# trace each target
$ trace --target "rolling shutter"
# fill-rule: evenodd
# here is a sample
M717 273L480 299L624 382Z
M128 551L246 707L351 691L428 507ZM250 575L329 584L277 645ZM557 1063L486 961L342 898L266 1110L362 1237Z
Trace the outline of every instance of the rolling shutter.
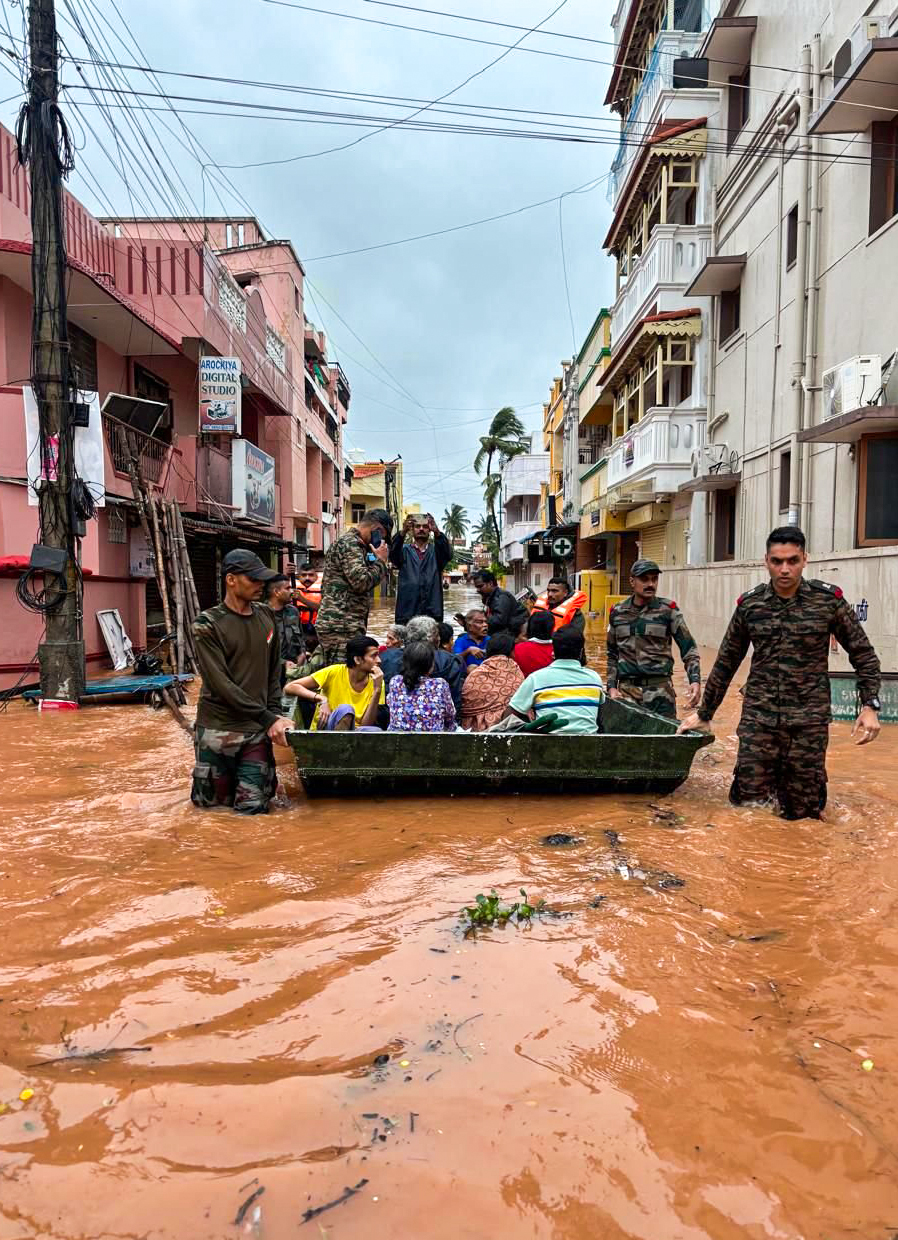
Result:
M653 560L660 564L664 562L666 549L667 523L649 527L642 531L640 542L640 558Z

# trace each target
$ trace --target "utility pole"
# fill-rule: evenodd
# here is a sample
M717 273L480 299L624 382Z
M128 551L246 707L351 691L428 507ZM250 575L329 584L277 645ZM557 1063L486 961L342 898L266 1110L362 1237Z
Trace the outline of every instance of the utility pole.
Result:
M79 701L84 691L85 657L82 629L82 587L72 497L75 477L73 408L67 323L66 262L62 181L64 168L60 145L63 136L58 107L58 54L54 0L31 0L29 7L30 68L27 154L31 187L33 324L32 329L32 387L38 407L41 466L39 497L41 560L57 570L48 569L44 575L46 632L39 650L42 695L45 700Z

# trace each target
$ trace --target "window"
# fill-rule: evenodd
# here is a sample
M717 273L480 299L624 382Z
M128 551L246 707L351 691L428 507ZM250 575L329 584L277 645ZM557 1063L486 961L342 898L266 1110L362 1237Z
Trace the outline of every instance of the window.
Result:
M869 234L874 233L898 213L898 178L895 173L898 162L898 117L889 122L874 122L871 127L871 165L869 219Z
M787 217L786 238L786 269L788 270L797 262L798 228L798 206L796 203L790 210Z
M779 512L787 512L789 507L790 491L791 451L785 451L780 454L779 477Z
M301 299L299 289L294 284L294 303L295 311L298 315L302 313Z
M727 140L728 150L732 148L738 136L748 121L750 112L750 64L740 76L729 77L728 104Z
M898 510L894 503L894 480L898 471L898 437L893 434L862 436L859 447L858 546L872 546L898 543Z
M363 505L352 504L351 509L351 518L353 524L357 524L363 517L366 510L365 506Z
M94 337L73 323L68 322L68 334L70 350L70 365L73 381L81 391L97 392L98 388L97 342Z
M720 295L719 314L719 339L722 344L732 337L740 329L741 295L741 288L737 286L734 290L723 291Z
M154 432L156 438L170 440L170 433L173 422L173 404L168 383L139 364L135 363L134 368L134 395L143 399L159 402L167 406L167 411L161 418Z

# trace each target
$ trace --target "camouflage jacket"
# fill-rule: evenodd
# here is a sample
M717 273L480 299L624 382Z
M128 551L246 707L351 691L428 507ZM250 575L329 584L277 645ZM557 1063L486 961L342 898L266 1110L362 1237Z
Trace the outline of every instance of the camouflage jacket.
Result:
M316 630L323 645L332 646L366 631L373 589L380 580L383 572L380 562L369 564L367 558L368 548L355 528L351 528L335 541L326 554L321 591L321 601L316 620Z
M802 579L798 592L790 599L779 598L769 582L755 587L740 597L708 679L698 714L708 722L718 708L750 645L753 649L750 673L744 692L743 718L766 724L793 726L808 723L826 725L831 717L828 659L831 634L843 645L857 674L861 701L866 703L879 694L881 668L873 647L838 587L819 581Z
M611 608L607 641L607 685L615 688L619 681L643 681L647 678L656 679L669 678L673 672L672 641L678 646L690 684L701 680L699 652L676 602L658 597L641 607L636 604L634 595Z

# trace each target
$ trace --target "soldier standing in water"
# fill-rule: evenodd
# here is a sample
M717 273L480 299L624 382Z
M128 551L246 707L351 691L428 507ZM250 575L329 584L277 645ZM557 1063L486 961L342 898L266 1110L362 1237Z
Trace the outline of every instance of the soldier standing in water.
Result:
M676 695L672 678L673 665L672 642L676 641L689 679L688 706L695 707L699 700L701 689L700 659L696 644L676 603L657 595L660 568L653 560L641 559L634 562L630 578L632 596L611 608L607 640L607 684L609 696L616 699L626 698L671 720L676 720Z
M805 536L793 525L773 530L767 540L766 557L769 580L740 596L697 711L683 722L680 731L710 723L751 644L753 653L738 732L739 750L729 799L734 805L776 803L783 818L819 818L827 801L826 753L831 715L828 667L830 635L837 637L857 673L861 709L852 731L860 746L874 740L880 732L879 712L880 663L868 638L838 586L802 577L807 561Z

